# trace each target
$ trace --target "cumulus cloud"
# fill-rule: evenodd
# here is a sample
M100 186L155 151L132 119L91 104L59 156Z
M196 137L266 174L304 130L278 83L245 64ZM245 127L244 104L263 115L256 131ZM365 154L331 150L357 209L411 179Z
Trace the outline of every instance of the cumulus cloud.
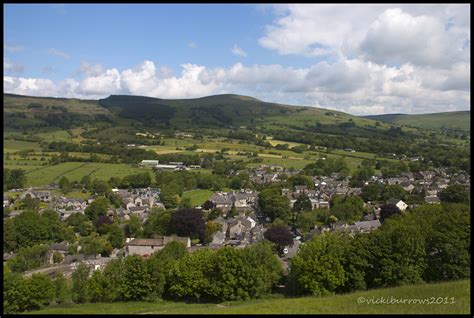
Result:
M68 54L58 50L54 48L50 48L48 51L48 54L52 56L57 56L63 58L68 59L71 57Z
M4 90L5 92L23 95L44 96L57 96L57 89L56 85L52 81L48 79L36 78L18 78L6 76L4 79Z
M231 48L231 52L235 55L245 57L247 56L247 54L243 49L236 45L235 45Z
M460 58L460 44L456 42L456 37L451 36L449 31L445 30L445 25L437 18L425 15L413 16L398 8L386 10L371 24L366 36L361 44L361 50L369 60L382 64L396 64L411 63L419 65L444 66L449 65Z
M381 64L401 64L410 62L418 65L447 66L458 58L468 61L470 57L470 18L469 5L359 5L314 4L275 5L278 18L265 27L265 34L258 40L261 46L284 55L300 55L309 57L326 56L340 57L342 55L353 58L361 55L364 59Z

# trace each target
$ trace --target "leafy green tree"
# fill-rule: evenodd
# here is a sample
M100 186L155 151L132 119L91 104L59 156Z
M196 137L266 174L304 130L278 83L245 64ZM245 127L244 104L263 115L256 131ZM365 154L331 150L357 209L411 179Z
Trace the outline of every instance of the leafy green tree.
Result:
M344 269L347 280L341 286L336 289L336 292L341 292L345 293L357 290L365 290L367 286L365 277L367 272L371 270L371 265L369 262L370 249L366 247L370 244L369 235L362 233L358 234L353 237L347 233L341 232L340 236L345 248L345 255L341 263Z
M25 187L26 181L26 171L21 169L5 169L3 170L4 174L4 191L5 191L12 189L20 189Z
M100 271L94 271L91 276L88 280L86 286L89 298L89 301L93 303L98 302L105 302L110 299L108 299L108 283L109 285L108 278Z
M370 183L370 184L363 186L361 192L361 196L365 202L372 201L381 201L382 199L382 193L384 189L384 184L380 183Z
M306 233L313 229L314 227L320 219L319 212L319 210L316 210L312 211L306 211L299 213L298 214L294 223L294 226L298 229L304 233ZM323 223L327 223L326 219Z
M129 222L126 224L125 228L125 232L127 236L127 237L131 237L135 238L144 236L143 235L143 230L142 223L140 219L137 215L131 215L130 218Z
M154 208L152 208L150 215L144 226L144 235L147 237L151 237L155 234L160 235L168 235L172 233L170 222L171 221L172 211L164 211Z
M67 293L67 288L68 290L66 278L60 272L56 272L56 274L53 280L54 288L54 301L58 304L64 303L66 301Z
M351 196L342 196L336 195L331 198L331 206L330 210L333 215L337 217L338 220L351 221L358 221L362 219L364 212L364 202L360 197L355 195Z
M161 201L165 206L167 208L174 208L178 207L180 201L180 197L178 193L177 193L172 190L168 190L167 188L162 188L164 189L161 189L160 197Z
M286 181L291 187L292 188L298 185L301 185L306 186L310 189L312 189L314 188L314 184L310 177L300 174L296 174L298 175L293 175L286 180Z
M83 213L73 213L65 221L67 225L72 226L73 226L76 231L78 231L79 226L83 223L89 220L88 219Z
M453 204L445 204L441 211L436 211L433 220L431 228L423 233L428 233L427 237L426 252L428 256L427 261L427 267L424 275L425 281L442 281L469 278L470 274L470 209L469 205ZM420 222L426 222L426 217L420 214Z
M31 246L35 244L41 243L48 242L53 234L55 233L51 233L47 223L42 217L39 213L32 211L25 211L18 216L13 219L15 229L16 237L16 242L18 247L22 247Z
M115 224L113 225L112 225L110 230L108 234L108 239L113 248L122 248L124 245L125 241L125 237L123 231L119 225Z
M100 217L98 216L104 215L106 214L108 207L108 200L104 197L97 197L92 203L88 205L84 211L86 216L88 217L88 219L94 222Z
M13 314L23 312L29 308L30 300L28 286L26 279L19 273L15 273L9 270L7 266L4 266L3 277L3 310L5 314Z
M176 262L187 254L186 246L182 242L173 241L165 245L163 249L158 252L151 255L147 262L147 267L150 274L150 279L152 286L152 291L149 298L152 300L162 297L165 293L167 284L173 267Z
M21 199L20 208L21 208L25 210L34 211L38 211L40 202L40 200L36 198L27 197L22 200Z
M290 218L291 214L290 203L289 199L280 195L280 189L270 189L263 190L259 195L259 204L261 209L266 215L272 219L280 218L286 221Z
M422 276L425 270L427 258L425 244L426 238L417 225L404 223L403 218L387 219L380 230L374 231L370 234L370 245L371 252L369 256L369 264L371 264L371 270L366 272L366 280L368 288L376 288L419 283L423 281Z
M211 250L207 249L199 250L191 254L187 254L178 261L172 268L167 285L169 286L168 291L169 296L176 298L190 298L198 300L205 298L210 293L209 291L212 287L212 283L206 273L212 269L214 254Z
M50 277L44 274L40 273L35 273L27 280L27 284L29 292L30 305L28 309L39 309L50 304L50 302L54 300L55 292L55 287L53 282Z
M299 196L293 206L293 211L296 212L306 211L310 211L312 210L312 206L311 202L309 198L306 194L303 194Z
M397 198L405 201L407 193L400 185L386 185L384 188L382 196L383 200L388 200L391 198Z
M81 238L80 243L81 247L80 253L90 255L94 255L101 254L108 255L112 252L113 248L109 241L105 237L101 236L94 232L89 236Z
M92 180L91 182L90 176L87 175L85 176L81 179L81 182L86 190L91 191L92 191L93 187Z
M95 179L92 184L92 191L98 195L105 195L106 193L111 191L109 184L106 181L98 179Z
M17 247L17 235L16 233L14 221L11 219L4 219L3 224L3 246L4 252L9 252L14 251Z
M370 167L362 167L355 172L352 176L350 184L353 187L362 187L366 181L369 181L374 174L375 173L374 169L369 166Z
M293 293L298 294L326 295L333 293L338 288L344 284L347 279L343 265L345 246L336 233L325 233L318 236L314 236L313 239L301 247L299 252L292 260L292 264L289 276L290 285Z
M151 276L147 269L147 265L145 261L142 257L135 255L126 257L124 261L123 274L124 278L123 283L123 297L125 301L137 301L146 300L153 291L153 287L150 280Z
M448 185L448 187L442 191L441 191L439 196L441 201L443 202L450 203L469 203L470 201L469 194L465 187L463 185L457 184L451 184L453 185Z
M72 189L72 186L68 178L64 176L62 176L59 181L59 186L61 190L62 193L65 194L69 193Z
M89 299L89 295L87 287L88 277L89 279L90 268L82 262L77 268L72 275L72 298L74 302L79 303L86 303Z

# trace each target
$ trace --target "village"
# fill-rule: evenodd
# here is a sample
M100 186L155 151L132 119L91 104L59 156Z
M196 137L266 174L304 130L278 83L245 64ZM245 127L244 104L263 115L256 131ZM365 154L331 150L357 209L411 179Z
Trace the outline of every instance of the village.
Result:
M212 234L212 239L207 244L193 242L189 237L155 235L151 238L142 238L126 237L125 245L119 249L115 249L107 256L71 253L68 242L50 244L49 263L38 269L26 272L26 276L36 272L53 273L59 270L67 276L72 274L79 262L84 262L94 269L99 269L104 266L111 260L120 256L139 255L146 257L162 249L168 242L177 241L184 243L190 252L205 248L217 249L224 246L231 246L235 248L242 248L265 239L264 234L272 220L261 211L258 204L259 192L251 189L241 189L228 192L215 191L202 206L192 206L208 215L213 211L219 214L211 221L219 225L219 229ZM362 219L352 222L341 220L326 224L316 225L305 233L299 228L288 226L293 236L293 243L286 246L280 256L282 262L287 268L289 259L296 254L300 245L323 232L344 231L352 235L359 233L367 233L380 227L380 211L383 204L395 205L403 213L415 208L418 204L408 204L399 198L393 197L383 202L364 202L365 213ZM452 184L460 184L470 188L470 177L466 174L448 175L444 169L434 169L429 171L401 173L398 177L384 178L380 175L374 175L364 184L400 185L408 194L414 192L423 193L425 202L431 204L440 204L439 193ZM350 187L350 179L335 173L325 177L311 177L315 187L310 188L306 185L297 185L292 188L282 188L281 196L288 198L292 209L300 196L306 195L311 203L311 210L322 209L330 209L330 201L335 196L361 196L362 188ZM109 207L106 214L109 218L117 220L124 225L132 216L136 216L143 225L147 221L152 209L166 210L160 199L160 188L111 189L113 193L121 198L123 204L117 208ZM15 206L15 202L27 198L39 200L44 206L39 212L48 209L56 211L62 221L66 221L71 215L84 213L87 207L96 199L97 195L92 195L86 200L53 195L53 191L59 187L56 183L47 187L12 190L18 194L14 200L4 194L3 208ZM263 186L281 181L283 173L287 176L298 175L301 171L294 169L290 171L276 165L262 165L250 171L250 179L255 184ZM143 164L153 164L159 169L183 170L189 168L180 163L172 162L160 165L150 161ZM14 218L24 212L20 210L11 210L5 218ZM10 253L4 253L4 263L16 255ZM63 255L60 262L53 262L54 253Z

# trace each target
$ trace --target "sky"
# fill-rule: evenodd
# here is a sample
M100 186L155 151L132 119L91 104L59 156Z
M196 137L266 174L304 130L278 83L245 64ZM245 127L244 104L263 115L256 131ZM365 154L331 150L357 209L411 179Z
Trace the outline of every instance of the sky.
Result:
M115 94L137 95L164 98L192 98L228 93L247 95L269 102L327 108L358 115L369 115L389 113L429 113L470 109L470 4L419 5L319 4L101 4L4 4L4 92L24 95L96 99Z

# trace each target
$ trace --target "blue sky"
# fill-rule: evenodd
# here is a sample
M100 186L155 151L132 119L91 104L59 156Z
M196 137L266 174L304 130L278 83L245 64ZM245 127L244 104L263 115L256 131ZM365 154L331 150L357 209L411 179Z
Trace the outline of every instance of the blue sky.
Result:
M250 95L269 101L324 107L359 114L370 114L396 112L415 113L468 109L470 104L470 79L465 70L470 68L470 13L465 6L329 5L246 5L185 4L175 5L152 4L54 5L4 4L4 91L27 95L99 98L118 93L169 98L188 98L227 92Z

